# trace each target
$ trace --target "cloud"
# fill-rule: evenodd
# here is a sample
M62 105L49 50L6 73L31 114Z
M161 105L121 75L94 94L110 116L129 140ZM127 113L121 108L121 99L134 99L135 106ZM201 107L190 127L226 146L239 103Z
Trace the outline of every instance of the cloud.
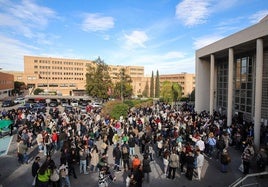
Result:
M194 44L193 42L194 48L195 50L199 49L210 44L223 38L223 36L215 35L208 35L210 36L205 36L194 39Z
M1 50L0 57L0 67L4 69L5 70L12 68L12 70L23 70L23 56L27 54L29 54L28 55L32 53L32 51L39 49L37 48L32 46L21 42L15 39L9 38L3 35L0 35L0 52Z
M7 0L5 1L0 1L0 5L2 13L0 15L0 28L4 27L8 29L17 35L21 35L27 38L36 39L38 40L40 34L37 30L41 30L46 28L50 20L57 18L56 13L51 9L46 7L40 6L29 0L24 0L19 3Z
M128 49L130 49L138 47L146 48L145 44L146 40L147 42L149 38L147 35L144 31L140 31L134 30L136 31L132 31L131 34L127 35L126 33L124 36L125 41L126 39L126 46L124 46Z
M183 1L179 3L176 7L176 18L177 18L183 22L186 26L192 26L202 24L206 22L208 17L210 13L211 0L183 0Z
M83 23L82 24L82 30L87 32L90 31L96 32L97 31L103 31L108 30L114 27L114 18L112 17L102 17L101 15L97 14L85 14Z
M258 23L261 19L268 15L268 10L262 10L260 11L259 11L249 17L251 23L254 24Z

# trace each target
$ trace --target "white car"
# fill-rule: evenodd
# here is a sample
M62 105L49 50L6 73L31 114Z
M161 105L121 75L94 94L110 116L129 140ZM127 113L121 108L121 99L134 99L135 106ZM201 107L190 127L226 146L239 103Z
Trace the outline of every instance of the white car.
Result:
M102 106L102 104L98 103L93 103L90 105L94 108L101 108Z
M20 104L25 103L25 98L21 97L17 98L14 100L15 105L16 104Z
M70 106L77 107L78 107L78 101L76 100L72 100L70 104L72 105Z

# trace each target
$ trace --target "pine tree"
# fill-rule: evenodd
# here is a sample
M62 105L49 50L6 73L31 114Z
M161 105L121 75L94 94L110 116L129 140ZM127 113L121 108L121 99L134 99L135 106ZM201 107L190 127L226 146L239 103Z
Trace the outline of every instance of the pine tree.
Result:
M150 85L150 97L153 98L154 98L154 90L155 92L154 87L154 74L152 70L151 82Z
M158 69L156 75L155 90L155 97L158 98L159 98L160 94L160 82L159 77L159 73Z

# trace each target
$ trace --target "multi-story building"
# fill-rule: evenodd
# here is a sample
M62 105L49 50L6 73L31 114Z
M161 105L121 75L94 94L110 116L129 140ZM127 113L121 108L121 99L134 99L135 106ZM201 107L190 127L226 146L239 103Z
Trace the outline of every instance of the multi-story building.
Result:
M47 91L55 91L64 95L85 95L85 88L86 80L85 76L87 72L87 66L92 65L92 61L88 60L70 59L58 58L44 57L28 56L24 56L24 77L22 78L28 87L37 88L41 88ZM109 65L109 72L113 82L115 82L120 80L119 76L122 69L124 69L126 74L130 76L133 81L133 91L134 95L138 95L142 89L142 85L136 86L137 83L134 81L144 76L144 67L140 66L119 66Z
M184 97L188 97L192 92L195 88L195 76L194 74L184 73L186 72L179 74L174 74L160 75L159 77L160 83L167 81L177 83L182 87L182 96Z
M236 114L243 120L253 122L254 124L254 142L257 147L260 142L260 128L261 124L267 125L268 113L268 15L259 22L259 23L202 48L196 51L196 80L195 109L199 112L203 110L207 110L212 114L214 110L221 112L227 115L227 125L230 126L232 122L232 117Z
M14 76L11 74L3 72L0 72L0 100L2 100L10 96L12 96L12 91L14 88Z

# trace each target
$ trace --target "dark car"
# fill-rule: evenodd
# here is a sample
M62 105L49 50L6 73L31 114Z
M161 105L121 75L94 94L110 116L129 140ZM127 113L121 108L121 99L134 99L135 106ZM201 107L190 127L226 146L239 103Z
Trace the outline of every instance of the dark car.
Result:
M64 108L64 112L68 114L70 113L74 114L75 112L75 111L74 107L70 105L66 105Z
M37 113L41 112L45 113L46 111L46 107L42 104L36 103L34 104L33 104L31 109L29 110L32 112Z
M23 106L19 106L18 109L19 110L31 110L29 109L33 108L33 104L29 103L25 103Z
M2 103L2 107L10 107L15 105L14 101L12 100L4 100Z
M58 107L59 103L58 103L57 99L51 99L50 103L49 104L50 107Z

